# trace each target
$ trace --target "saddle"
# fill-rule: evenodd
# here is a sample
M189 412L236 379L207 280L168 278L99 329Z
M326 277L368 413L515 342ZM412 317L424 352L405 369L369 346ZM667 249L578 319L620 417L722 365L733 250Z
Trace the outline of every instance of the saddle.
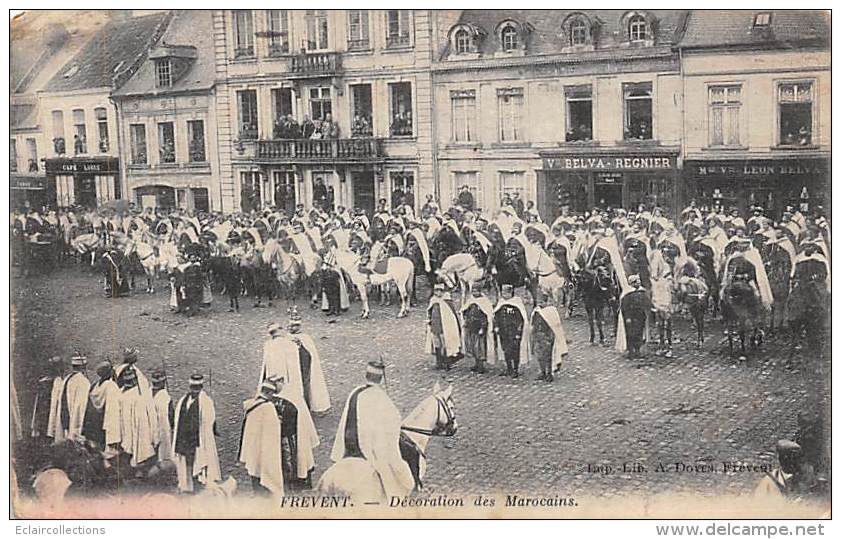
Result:
M376 261L376 262L371 269L373 273L384 275L387 273L388 263L388 257L383 257Z

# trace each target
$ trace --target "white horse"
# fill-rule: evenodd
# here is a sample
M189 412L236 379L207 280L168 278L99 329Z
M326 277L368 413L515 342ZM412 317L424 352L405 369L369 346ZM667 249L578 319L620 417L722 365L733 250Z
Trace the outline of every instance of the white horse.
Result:
M102 239L98 234L92 233L85 234L82 234L71 240L71 247L78 252L81 256L90 255L91 259L90 265L94 266L97 249L103 245Z
M350 277L351 281L356 287L359 293L362 304L361 318L366 319L370 316L367 287L385 285L392 282L396 284L401 300L401 308L397 316L401 318L407 316L409 309L409 303L413 287L414 265L412 261L403 257L389 257L386 262L386 272L382 274L374 272L360 272L360 257L346 250L338 250L337 259L339 265Z
M158 277L159 265L159 258L154 247L146 242L135 240L130 240L126 246L125 253L126 257L136 254L143 269L147 282L146 292L150 294L154 294L154 280Z
M450 288L460 285L462 298L462 305L466 300L467 294L472 290L472 286L478 281L484 277L484 269L480 266L472 255L468 253L456 253L446 258L440 268L436 270L436 274L445 281Z
M450 437L455 435L458 429L455 405L452 398L452 384L442 391L437 381L431 394L422 401L407 417L402 423L400 445L401 455L408 465L415 479L415 491L422 489L422 480L426 472L426 449L432 436ZM385 501L386 496L379 475L370 463L365 459L352 457L340 460L327 469L320 479L316 488L323 495L349 495L353 500L376 501Z
M531 244L526 250L526 261L528 269L538 280L538 291L550 297L556 306L560 309L563 305L563 295L564 289L567 284L566 280L559 271L551 255L544 250L540 245Z

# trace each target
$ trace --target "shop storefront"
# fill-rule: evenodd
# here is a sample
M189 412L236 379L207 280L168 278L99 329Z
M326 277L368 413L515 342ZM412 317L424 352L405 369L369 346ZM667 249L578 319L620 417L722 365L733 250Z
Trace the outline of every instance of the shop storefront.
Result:
M744 215L754 205L762 206L769 217L778 218L788 205L806 212L814 211L816 206L823 206L828 213L831 201L830 192L830 163L828 157L804 157L799 158L734 160L687 160L684 164L686 200L695 199L699 207L721 207L725 209L738 208Z
M34 176L18 175L12 174L10 177L10 208L15 209L33 208L38 209L44 206L50 206L47 196L46 189L46 178L43 176Z
M121 198L119 175L119 159L108 157L102 158L55 158L46 160L47 189L48 193L47 198L49 206L65 207L78 205L90 208L97 207L109 201Z
M565 206L570 212L579 214L597 207L602 209L615 208L637 209L641 205L651 208L659 205L670 213L676 208L678 191L676 185L679 178L677 164L678 149L659 147L646 152L612 151L574 153L568 149L548 150L540 153L543 163L543 169L538 171L538 209L545 220L555 219Z

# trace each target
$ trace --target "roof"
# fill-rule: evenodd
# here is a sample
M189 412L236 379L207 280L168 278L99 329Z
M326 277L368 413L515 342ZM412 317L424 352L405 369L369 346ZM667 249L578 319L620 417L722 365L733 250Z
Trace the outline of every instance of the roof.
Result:
M111 21L94 36L90 40L80 52L72 59L47 83L45 90L49 92L61 92L94 88L119 86L119 78L136 66L137 61L145 57L149 47L158 37L162 26L168 19L170 13L164 12L139 17L119 18Z
M22 129L36 127L38 122L37 115L37 108L35 104L10 104L9 111L9 121L10 129Z
M165 50L186 60L187 69L173 83L170 88L160 88L156 86L155 63L153 59L147 58L132 77L118 90L113 95L120 96L169 93L212 89L215 79L215 63L212 31L212 13L208 10L179 10L174 15L166 30L155 48L158 52ZM187 59L192 54L196 59Z
M598 38L595 44L596 49L619 48L627 32L622 21L628 10L464 10L457 23L475 26L488 36L481 42L479 53L483 55L491 55L501 49L501 44L493 36L498 25L507 20L513 20L521 24L527 24L532 28L528 43L528 55L559 53L568 46L568 41L561 33L561 29L568 16L579 13L598 24ZM679 38L686 18L686 10L646 10L657 22L654 45L674 44Z
M690 13L685 34L679 45L682 48L695 48L740 46L787 47L791 45L811 43L829 46L831 31L830 13L826 11L786 10L697 10ZM758 13L771 13L770 24L766 27L754 27L754 20Z

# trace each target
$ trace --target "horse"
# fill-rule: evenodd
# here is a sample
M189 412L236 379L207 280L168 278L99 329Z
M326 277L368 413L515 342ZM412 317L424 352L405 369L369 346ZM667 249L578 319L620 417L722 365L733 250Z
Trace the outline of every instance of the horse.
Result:
M436 275L446 283L451 288L459 286L461 290L462 303L466 302L466 296L472 289L473 285L484 277L484 270L475 256L469 253L457 253L448 257L436 271Z
M453 437L457 432L458 428L455 405L452 396L452 385L442 391L437 381L431 393L404 420L401 428L400 445L401 456L411 470L415 483L413 491L420 492L423 487L422 481L427 468L426 448L432 437ZM323 496L348 495L353 499L373 502L387 500L378 474L370 463L362 458L351 457L340 460L327 469L320 479L315 489Z
M145 275L147 283L146 291L149 295L154 293L154 288L153 283L158 275L159 262L156 253L157 249L151 245L142 241L130 240L127 244L125 253L129 260L131 279L131 288L134 288L134 278L138 268Z
M500 288L504 285L509 285L515 288L524 287L527 289L532 297L532 301L536 304L537 294L537 280L532 278L527 262L526 249L518 239L512 237L506 244L501 255L496 259L496 278L497 284Z
M614 312L614 320L618 322L618 315L616 311L618 307L619 287L615 277L615 272L610 262L610 254L601 247L596 247L589 259L585 262L583 253L579 260L580 269L575 276L575 286L583 300L587 315L590 334L590 343L594 345L595 337L595 331L597 327L599 334L599 343L604 345L603 320L602 312L606 306Z
M104 242L99 234L93 233L88 233L86 234L82 234L71 240L71 247L82 257L90 255L90 266L94 267L97 254L101 254L101 251L104 246Z
M287 300L291 299L296 300L298 292L304 287L306 281L306 277L304 265L287 250L290 240L286 239L281 241L269 239L266 244L263 254L263 259L265 263L270 264L274 272L274 277L278 283L279 291L283 293Z
M711 306L713 318L717 318L720 311L720 284L713 250L710 246L698 241L687 242L687 255L696 261L701 271L701 275L709 291L707 303L707 309Z
M652 305L655 311L655 315L659 336L659 345L656 355L664 355L668 358L672 358L672 315L674 314L676 305L674 291L676 287L675 276L676 259L679 253L678 248L669 242L665 242L661 247L655 251L652 261L651 289L652 295Z
M411 260L403 257L390 257L384 260L385 273L379 273L368 267L368 255L358 256L353 252L345 250L339 250L337 254L337 261L340 268L347 274L358 291L362 304L361 318L366 319L370 316L367 287L385 285L393 282L396 286L400 295L401 307L397 317L402 318L408 315L409 308L409 298L413 289L414 266Z
M537 291L550 297L556 306L563 306L568 282L567 277L569 269L566 263L565 252L560 255L564 258L559 258L556 254L550 255L540 245L533 245L531 256L526 256L532 281L537 285L535 287ZM566 267L566 274L563 272Z
M751 285L747 277L743 275L736 275L730 284L724 287L722 291L722 310L723 318L727 328L728 347L731 358L733 354L733 334L739 335L741 355L740 359L746 359L746 339L749 334L751 347L757 347L759 342L757 338L758 332L757 321L760 317L762 309L760 299L756 291Z
M707 308L709 293L709 288L701 277L701 270L698 262L691 258L687 258L683 266L678 271L675 290L678 303L683 311L688 312L695 325L697 334L697 347L701 348L704 341L704 315Z
M792 333L792 352L800 341L801 335L805 332L808 342L817 348L823 344L824 331L827 317L829 313L830 295L826 285L827 269L824 264L806 259L797 263L790 281L791 287L788 297L788 310L790 326Z
M211 275L222 283L225 295L228 296L230 305L229 312L239 311L239 298L242 292L242 278L238 258L234 256L218 256L211 256L208 262L208 268Z

